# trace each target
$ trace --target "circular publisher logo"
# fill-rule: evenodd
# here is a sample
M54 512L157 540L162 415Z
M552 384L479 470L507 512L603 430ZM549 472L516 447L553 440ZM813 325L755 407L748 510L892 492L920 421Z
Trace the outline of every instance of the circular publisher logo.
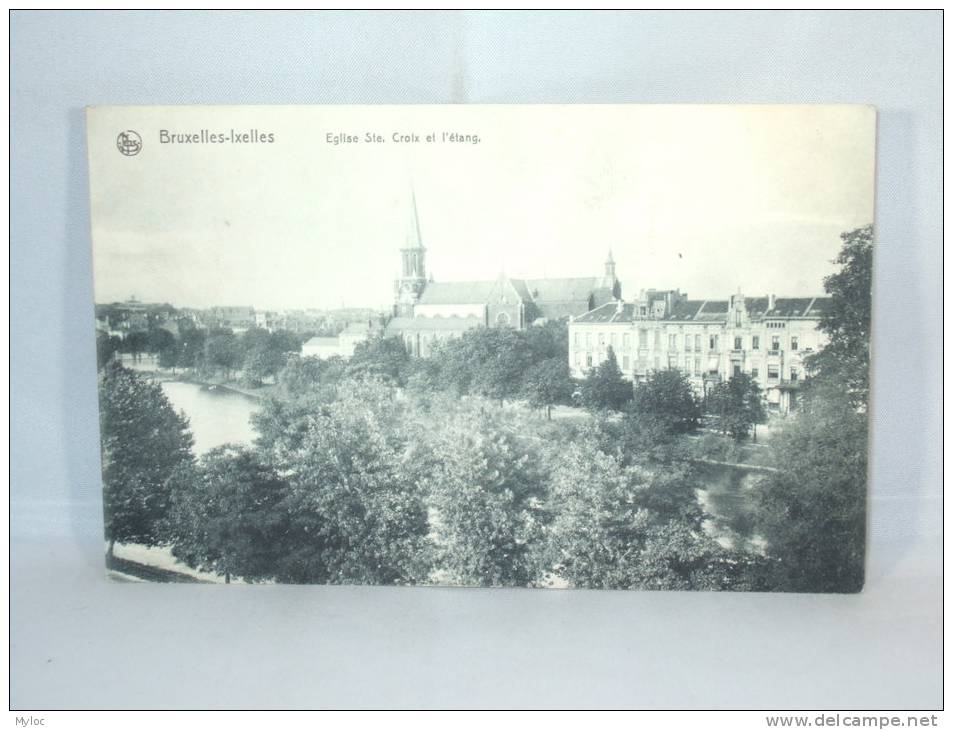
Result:
M142 140L139 134L132 130L125 130L118 134L116 143L119 151L126 156L135 156L142 150Z

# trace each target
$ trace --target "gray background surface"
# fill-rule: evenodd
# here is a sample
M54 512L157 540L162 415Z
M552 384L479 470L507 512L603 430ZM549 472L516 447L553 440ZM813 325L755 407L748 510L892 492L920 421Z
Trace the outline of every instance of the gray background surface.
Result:
M12 703L15 708L261 707L524 707L937 708L941 702L941 16L939 12L362 13L14 12L12 16L12 260ZM323 104L424 102L530 103L535 102L845 102L874 104L879 108L878 177L869 571L866 591L855 596L751 595L407 588L115 585L104 581L91 270L83 110L89 104Z

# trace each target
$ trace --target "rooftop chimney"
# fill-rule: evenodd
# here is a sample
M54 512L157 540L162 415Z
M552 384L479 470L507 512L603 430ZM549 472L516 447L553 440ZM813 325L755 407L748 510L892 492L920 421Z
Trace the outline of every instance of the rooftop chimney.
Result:
M773 310L775 306L775 295L773 294L769 294L768 297L768 311Z

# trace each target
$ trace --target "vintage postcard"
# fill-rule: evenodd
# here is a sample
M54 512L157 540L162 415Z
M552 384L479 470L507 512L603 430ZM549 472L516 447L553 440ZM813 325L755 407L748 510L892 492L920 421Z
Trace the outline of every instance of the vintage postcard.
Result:
M90 108L87 115L107 574L121 581L497 586L550 588L858 592L864 581L876 111L862 106L457 106L167 107Z

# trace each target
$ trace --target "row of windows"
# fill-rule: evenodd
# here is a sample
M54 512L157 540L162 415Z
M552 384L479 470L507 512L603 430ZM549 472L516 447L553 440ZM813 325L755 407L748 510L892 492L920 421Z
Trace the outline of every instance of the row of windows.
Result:
M701 352L703 343L702 334L691 335L687 333L684 337L684 352ZM606 333L597 333L597 344L603 348L607 344L617 350L620 338L618 333L612 333L608 335L608 342ZM648 331L641 328L638 332L638 349L648 349ZM631 350L632 340L629 333L621 333L621 344L623 350ZM668 350L678 350L679 336L675 334L668 334ZM707 335L708 350L718 350L719 335ZM771 335L770 350L777 351L781 349L781 335ZM750 340L750 350L761 350L761 339L759 335L751 335ZM735 336L733 340L733 350L743 350L745 337ZM660 349L661 343L661 333L655 329L653 340L654 349ZM798 336L792 335L789 342L790 350L799 350L799 343ZM583 334L577 331L574 335L574 345L579 348L583 343ZM585 347L591 348L593 341L593 333L587 332L584 337Z
M690 375L697 376L702 376L703 358L695 358L685 357L683 371ZM635 360L624 354L621 364L622 372L630 372L633 365L637 366L638 370L643 371L648 367L648 362L644 360ZM767 378L769 382L780 380L780 367L775 364L768 364L767 369ZM718 363L717 359L711 359L708 364L708 374L718 374ZM678 368L680 364L676 355L669 355L667 364L668 368ZM791 367L789 373L790 381L799 381L799 370L795 367ZM585 358L585 365L588 369L594 365L592 353L586 353ZM653 370L659 370L662 363L661 357L656 356L653 361ZM759 367L752 367L750 373L751 377L757 380L760 374ZM581 368L583 360L580 352L575 354L575 365ZM732 368L734 374L740 374L741 370L740 366L736 365Z

